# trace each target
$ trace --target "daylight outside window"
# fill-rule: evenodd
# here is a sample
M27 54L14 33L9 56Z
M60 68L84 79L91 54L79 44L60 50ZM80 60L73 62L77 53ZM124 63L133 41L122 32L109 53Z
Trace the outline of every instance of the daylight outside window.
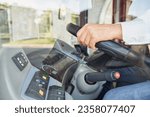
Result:
M72 10L71 6L71 2L68 3L66 0L48 0L44 1L38 0L39 1L31 0L0 0L0 45L7 46L19 46L23 47L24 46L28 46L33 47L38 45L53 46L55 39L61 39L67 42L69 42L70 38L71 38L70 34L66 31L66 25L71 22L76 23L74 24L79 24L79 17L80 11L76 11L79 9ZM79 1L73 0L73 4L79 5Z

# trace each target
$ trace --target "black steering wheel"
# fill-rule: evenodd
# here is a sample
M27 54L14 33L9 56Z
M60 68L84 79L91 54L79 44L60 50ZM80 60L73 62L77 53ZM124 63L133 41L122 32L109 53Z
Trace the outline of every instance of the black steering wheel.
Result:
M99 42L95 45L98 49L103 51L108 54L121 60L123 60L130 63L132 65L138 66L139 67L143 69L147 74L149 74L150 68L150 58L149 58L144 55L138 53L129 48L126 47L120 44L113 41L102 41L104 42ZM79 31L81 27L78 26L71 23L67 25L67 29L72 35L77 36L76 33L77 35L78 29ZM148 75L149 77L150 80L150 76Z

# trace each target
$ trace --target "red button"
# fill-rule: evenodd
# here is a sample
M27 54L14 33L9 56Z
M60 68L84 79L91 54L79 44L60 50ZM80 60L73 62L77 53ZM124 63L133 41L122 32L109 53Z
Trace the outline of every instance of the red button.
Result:
M120 74L119 72L115 72L114 75L115 78L118 79L119 79L121 75Z

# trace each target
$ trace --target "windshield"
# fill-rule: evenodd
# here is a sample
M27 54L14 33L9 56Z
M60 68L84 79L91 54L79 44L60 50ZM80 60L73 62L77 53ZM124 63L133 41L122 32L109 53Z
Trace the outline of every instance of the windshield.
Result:
M79 0L48 0L0 0L0 45L3 46L30 46L30 47L39 45L40 44L47 46L52 46L54 43L55 39L61 39L69 43L71 43L70 38L71 40L71 36L66 30L66 25L71 22L79 25L80 21L80 15L79 17L80 12L88 9L91 8L91 0L87 0L90 2L85 2L85 0L81 1L87 3L82 5Z
M15 47L52 47L56 39L60 39L66 42L71 45L72 45L77 42L75 37L74 37L66 31L66 25L71 22L78 25L82 26L86 23L112 23L112 19L113 15L112 13L112 9L114 5L112 5L112 0L77 0L0 0L0 47L10 47L8 46ZM129 5L131 0L127 0L127 8Z

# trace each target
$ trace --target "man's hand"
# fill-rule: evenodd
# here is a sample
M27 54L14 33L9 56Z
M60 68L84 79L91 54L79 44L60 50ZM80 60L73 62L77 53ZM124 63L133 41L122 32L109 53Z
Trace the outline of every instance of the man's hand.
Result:
M87 24L81 28L77 33L77 38L80 43L84 45L85 45L90 48L95 49L95 44L100 41L105 41L109 40L118 39L122 40L122 34L121 25L119 24Z

